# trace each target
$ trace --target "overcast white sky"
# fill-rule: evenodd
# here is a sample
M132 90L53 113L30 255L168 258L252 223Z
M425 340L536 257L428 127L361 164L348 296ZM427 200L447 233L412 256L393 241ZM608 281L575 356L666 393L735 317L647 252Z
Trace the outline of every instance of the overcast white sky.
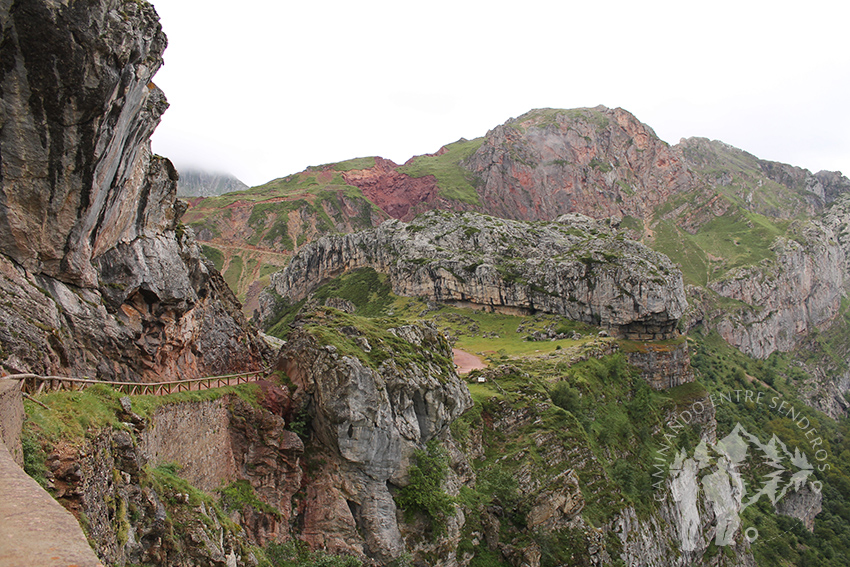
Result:
M618 1L614 2L433 0L428 2L393 1L243 0L152 0L169 40L164 65L154 80L165 92L171 105L153 138L153 149L181 166L194 165L232 173L251 186L315 165L376 154L400 163L463 137L470 139L535 107L570 108L603 105L628 109L670 144L690 135L719 139L762 157L808 168L850 171L850 48L847 43L850 4L842 1Z

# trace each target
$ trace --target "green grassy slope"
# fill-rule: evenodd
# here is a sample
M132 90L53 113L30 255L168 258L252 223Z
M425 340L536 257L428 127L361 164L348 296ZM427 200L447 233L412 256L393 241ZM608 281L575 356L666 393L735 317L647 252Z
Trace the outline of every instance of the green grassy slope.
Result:
M346 232L367 228L386 217L355 187L345 184L341 171L374 165L374 158L360 158L337 164L332 164L274 180L260 186L216 197L192 200L190 208L181 220L193 229L203 245L203 252L224 274L228 284L243 302L248 302L248 313L257 305L251 301L260 290L268 284L268 275L283 268L293 251L324 234Z
M400 167L397 171L415 177L422 177L428 175L434 175L437 181L440 196L446 199L459 201L472 205L482 205L475 187L477 181L474 176L460 166L460 162L470 156L482 145L484 137L467 141L463 140L446 145L441 155L421 156L414 158L411 163Z

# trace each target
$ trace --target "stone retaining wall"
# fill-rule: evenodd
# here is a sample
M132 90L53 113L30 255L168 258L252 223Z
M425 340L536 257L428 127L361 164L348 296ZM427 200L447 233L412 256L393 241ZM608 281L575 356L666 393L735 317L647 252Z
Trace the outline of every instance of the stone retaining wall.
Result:
M181 466L180 476L199 489L210 492L235 480L237 476L230 435L230 421L225 398L213 401L171 404L159 408L152 417L149 425L141 435L141 449L146 458L154 465L173 462Z

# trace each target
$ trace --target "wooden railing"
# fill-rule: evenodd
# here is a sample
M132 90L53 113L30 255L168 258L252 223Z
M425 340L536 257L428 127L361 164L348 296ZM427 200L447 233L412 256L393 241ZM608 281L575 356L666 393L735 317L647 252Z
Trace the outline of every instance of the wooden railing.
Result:
M20 380L22 391L29 394L39 394L45 392L65 390L70 391L82 390L89 386L99 384L109 386L129 395L159 395L185 391L200 390L234 385L256 381L267 376L268 369L243 373L172 381L147 383L106 381L58 376L43 376L32 374L22 374L7 376L0 379Z

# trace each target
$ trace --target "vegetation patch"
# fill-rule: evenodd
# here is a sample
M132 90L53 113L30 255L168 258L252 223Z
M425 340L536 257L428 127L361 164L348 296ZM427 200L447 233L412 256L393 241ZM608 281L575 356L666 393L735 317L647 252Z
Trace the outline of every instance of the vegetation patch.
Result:
M107 385L95 384L81 391L63 391L39 395L38 400L50 409L47 409L29 400L24 401L27 418L24 429L29 431L25 436L36 438L43 444L52 445L62 440L70 441L74 444L80 444L92 432L108 427L119 429L123 427L116 415L120 412L119 393Z
M48 408L28 400L24 401L27 418L25 422L25 436L47 445L53 445L62 440L78 445L104 428L125 429L120 417L123 413L119 400L124 394L105 383L92 385L81 391L63 391L41 394L36 398ZM174 403L212 401L230 394L236 395L256 407L260 406L257 400L259 389L257 384L248 384L162 395L130 396L133 412L144 418L150 418L158 407Z
M216 270L221 271L224 266L224 255L221 250L211 246L204 244L201 245L201 250L204 256L214 264Z
M234 293L238 293L238 283L242 275L243 267L243 261L241 256L233 256L230 261L226 270L223 275L226 282Z
M330 166L333 170L343 172L354 170L368 169L375 166L375 157L364 157L360 158L356 158L332 164Z
M411 164L400 167L398 171L413 177L423 177L431 174L436 178L440 196L447 199L459 201L473 205L482 205L476 189L478 181L475 176L463 168L460 164L477 150L483 142L483 137L468 141L462 140L445 146L445 152L441 155L416 157Z
M362 563L359 559L353 556L341 555L333 555L321 550L313 551L303 542L299 540L292 540L285 543L269 543L261 553L260 567L361 567Z
M622 352L629 353L669 352L676 350L686 343L686 337L683 335L672 339L653 341L641 341L625 339L618 339L618 343Z
M712 218L700 226L696 234L691 234L669 221L660 221L654 226L655 232L653 247L680 265L686 283L703 286L724 276L733 269L748 266L755 266L775 260L776 255L772 248L778 237L788 236L789 222L771 219L732 205L725 214Z
M221 497L221 504L226 511L241 511L246 507L252 508L260 512L271 514L279 518L281 517L280 511L266 503L259 500L250 482L246 480L238 480L219 490Z
M453 372L453 361L442 353L449 348L445 343L439 348L435 345L420 348L395 335L388 330L408 323L397 318L366 318L327 308L321 308L305 319L305 327L317 340L320 344L335 346L342 354L355 357L377 371L383 363L390 361L401 366L416 366L428 372L433 364L439 371L437 377L443 380ZM363 348L360 338L366 338L371 348L367 353Z
M796 420L806 417L822 443L813 448L811 440L790 416L771 407L770 401L759 404L744 400L738 403L719 403L715 405L718 435L730 431L739 423L748 431L767 442L774 433L791 450L799 449L811 463L818 463L812 478L823 483L823 511L815 517L814 534L807 531L799 521L776 514L769 502L763 499L745 511L741 528L757 527L760 539L770 542L752 545L753 552L759 565L815 565L834 566L843 565L850 551L850 443L850 422L845 419L835 421L807 406L798 395L799 381L810 379L795 357L779 353L771 355L767 360L755 360L729 346L716 332L698 329L691 334L695 340L692 364L701 383L716 397L736 391L751 391L767 400L777 396L797 411ZM757 477L758 470L751 468L743 471L748 486L757 486L764 479ZM826 460L818 460L814 451L823 449L827 455Z
M361 268L344 274L321 286L312 293L312 301L322 306L329 298L340 298L351 302L356 308L355 314L364 317L378 317L386 314L396 298L393 294L386 275L380 274L371 268ZM267 334L285 339L290 329L289 325L293 322L297 314L305 304L305 300L293 303L283 298L278 297L277 303L266 329Z
M455 512L455 500L444 491L442 484L448 474L448 456L445 450L436 440L430 440L424 450L417 450L414 454L414 462L409 471L410 483L406 486L400 489L394 500L405 513L409 521L417 513L423 514L428 521L430 530L436 534L445 532L447 518Z

